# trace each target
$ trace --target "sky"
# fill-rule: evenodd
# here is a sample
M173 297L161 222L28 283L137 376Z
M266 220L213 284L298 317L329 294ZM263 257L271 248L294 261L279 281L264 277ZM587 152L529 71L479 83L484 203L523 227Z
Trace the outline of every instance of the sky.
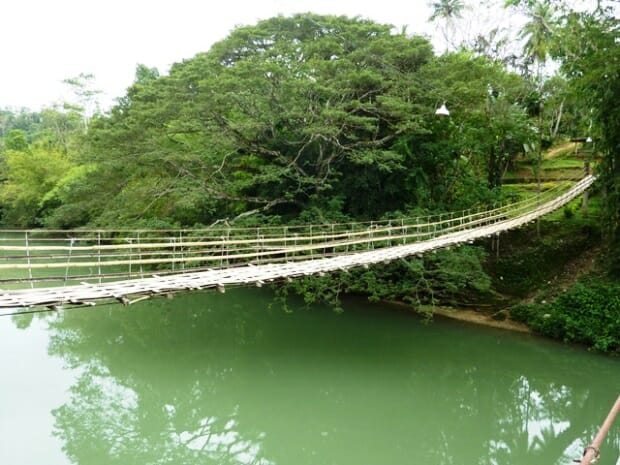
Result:
M94 87L103 91L100 100L104 109L122 96L133 81L136 65L140 63L167 72L171 64L182 61L209 49L213 43L225 38L235 26L252 24L279 14L287 15L310 11L321 14L359 16L401 28L406 24L408 33L433 34L434 25L427 23L431 13L428 0L290 0L164 0L13 0L0 2L0 108L28 108L36 111L71 98L69 88L61 82L83 73L95 75Z

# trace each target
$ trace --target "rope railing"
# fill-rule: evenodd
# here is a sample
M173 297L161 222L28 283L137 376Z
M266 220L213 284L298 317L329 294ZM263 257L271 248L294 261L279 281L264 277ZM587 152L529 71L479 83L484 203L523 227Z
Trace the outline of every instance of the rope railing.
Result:
M87 282L98 283L126 278L142 278L149 276L273 263L282 263L349 255L429 241L499 223L508 223L517 218L523 218L532 212L547 212L559 208L585 190L594 181L591 175L574 184L561 183L535 197L491 208L482 208L409 218L390 219L368 222L275 226L255 228L238 228L220 224L212 228L172 230L121 229L117 230L0 230L0 279L3 289L20 288L25 283L44 283L47 287L55 281L62 284ZM472 233L470 240L479 237Z

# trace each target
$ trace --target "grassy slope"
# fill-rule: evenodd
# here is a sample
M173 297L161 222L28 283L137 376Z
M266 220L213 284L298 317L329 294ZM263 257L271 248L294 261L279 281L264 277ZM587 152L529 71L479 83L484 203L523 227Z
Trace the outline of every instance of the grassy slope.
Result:
M535 225L502 235L498 252L496 244L489 245L488 273L492 276L494 288L502 298L494 309L495 315L511 315L514 320L524 323L539 333L562 340L579 343L598 350L616 354L620 353L620 285L606 277L598 265L601 258L600 205L595 193L591 193L587 214L582 209L582 198L577 199L562 210L546 217L541 222L541 234L538 238ZM541 178L549 185L556 179L583 177L583 163L588 154L578 153L566 145L549 152L545 159ZM506 194L518 197L536 192L536 183L524 178L525 182L510 184L505 189ZM530 161L518 162L507 177L514 180L525 177L527 170L533 172Z
M501 240L499 254L494 250L489 263L489 270L494 278L497 290L511 297L520 299L538 296L542 299L556 287L563 288L582 274L591 272L593 260L600 249L600 206L598 198L590 194L587 212L583 211L582 198L576 199L563 209L541 219L541 234L538 238L535 225L505 234ZM553 187L556 182L581 178L585 174L584 163L590 154L575 150L575 144L568 142L552 148L544 156L541 170L542 190ZM504 186L505 196L519 198L536 193L538 188L535 179L535 160L519 160L506 175L507 180L525 179Z

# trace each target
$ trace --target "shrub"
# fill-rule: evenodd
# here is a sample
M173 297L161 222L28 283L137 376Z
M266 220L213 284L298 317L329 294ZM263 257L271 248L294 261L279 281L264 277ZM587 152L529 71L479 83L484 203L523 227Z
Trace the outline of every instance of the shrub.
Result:
M595 281L587 283L577 283L566 292L552 302L545 304L531 304L517 305L510 310L513 319L527 323L533 330L544 335L570 342L580 343L599 351L610 353L620 353L620 284Z

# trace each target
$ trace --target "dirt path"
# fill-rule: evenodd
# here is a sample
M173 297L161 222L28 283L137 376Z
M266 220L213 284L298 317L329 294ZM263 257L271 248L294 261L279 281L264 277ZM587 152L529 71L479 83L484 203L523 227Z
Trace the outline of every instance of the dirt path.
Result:
M550 159L555 157L562 153L567 151L570 150L574 150L574 142L567 142L562 144L551 149L544 154L544 158L546 159Z

